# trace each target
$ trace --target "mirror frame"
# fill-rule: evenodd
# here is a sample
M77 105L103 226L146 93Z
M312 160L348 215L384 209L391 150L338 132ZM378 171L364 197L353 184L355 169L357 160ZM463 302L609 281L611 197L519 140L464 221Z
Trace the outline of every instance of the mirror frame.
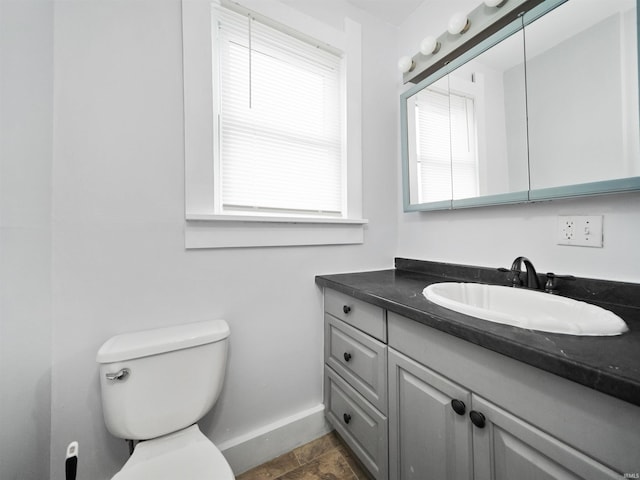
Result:
M544 1L467 51L401 94L400 99L402 181L403 195L403 212L461 209L465 208L509 204L528 203L538 201L636 191L640 191L640 176L545 188L459 199L451 199L433 202L417 203L410 203L410 188L409 165L407 99L426 87L449 74L461 66L502 41L521 30L544 15L570 0L544 0ZM637 27L636 40L638 44L638 86L640 90L640 0L636 0L636 21ZM640 102L637 110L640 115Z

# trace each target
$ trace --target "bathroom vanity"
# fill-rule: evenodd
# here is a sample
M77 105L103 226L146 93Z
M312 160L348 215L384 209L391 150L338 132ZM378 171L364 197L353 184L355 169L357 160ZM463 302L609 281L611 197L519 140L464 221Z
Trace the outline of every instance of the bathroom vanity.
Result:
M428 301L421 292L427 285L448 280L508 285L507 275L495 269L397 259L395 270L317 276L316 283L324 289L325 355L325 407L328 420L376 479L605 479L638 478L640 474L640 285L616 282L582 279L558 285L560 294L599 305L618 314L628 325L629 331L619 336L589 337L538 332L481 320L449 310Z

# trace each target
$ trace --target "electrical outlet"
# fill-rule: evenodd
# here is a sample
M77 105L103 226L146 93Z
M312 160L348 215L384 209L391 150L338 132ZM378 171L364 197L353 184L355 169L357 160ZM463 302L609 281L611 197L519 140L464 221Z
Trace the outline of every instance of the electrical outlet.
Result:
M563 245L597 247L603 247L603 216L558 216L558 244Z

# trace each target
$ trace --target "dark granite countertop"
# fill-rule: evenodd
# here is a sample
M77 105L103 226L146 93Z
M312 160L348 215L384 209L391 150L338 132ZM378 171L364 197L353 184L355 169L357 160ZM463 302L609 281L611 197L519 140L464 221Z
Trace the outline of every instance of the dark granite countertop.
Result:
M396 269L366 272L316 276L318 285L339 291L473 343L631 403L640 406L640 285L636 284L577 278L575 282L567 282L560 286L560 293L573 298L593 303L613 311L627 323L629 331L619 336L607 337L573 336L528 330L486 321L455 312L428 301L421 292L428 284L446 281L469 281L507 285L505 274L488 268L401 259L396 259Z

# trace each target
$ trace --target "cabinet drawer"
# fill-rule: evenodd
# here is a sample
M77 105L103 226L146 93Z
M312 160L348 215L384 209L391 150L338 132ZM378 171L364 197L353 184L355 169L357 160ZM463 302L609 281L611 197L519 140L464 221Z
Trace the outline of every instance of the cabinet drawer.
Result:
M325 289L324 298L324 308L326 312L339 319L349 324L386 343L386 326L385 311L381 308L356 299L347 295L329 289Z
M386 345L339 320L325 313L325 361L331 367L371 403L383 413L387 413L387 397L386 393L387 377L387 352Z
M348 445L377 480L386 480L388 476L388 451L387 418L361 396L330 368L325 366L325 408L327 418Z

